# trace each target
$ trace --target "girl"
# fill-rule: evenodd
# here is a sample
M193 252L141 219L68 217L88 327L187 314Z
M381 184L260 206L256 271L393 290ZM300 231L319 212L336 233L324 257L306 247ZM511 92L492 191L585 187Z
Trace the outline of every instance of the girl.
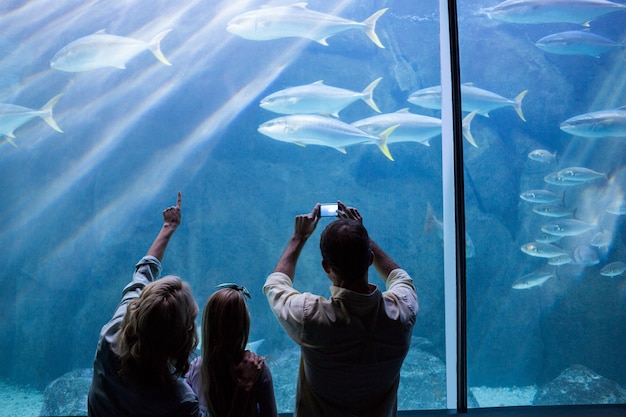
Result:
M250 316L244 296L251 297L246 289L234 284L222 284L220 289L209 298L204 309L202 319L202 356L194 360L186 377L189 384L198 396L201 410L208 412L210 417L277 417L272 378L269 368L259 356L245 349L247 345L250 325ZM257 366L251 367L251 362Z

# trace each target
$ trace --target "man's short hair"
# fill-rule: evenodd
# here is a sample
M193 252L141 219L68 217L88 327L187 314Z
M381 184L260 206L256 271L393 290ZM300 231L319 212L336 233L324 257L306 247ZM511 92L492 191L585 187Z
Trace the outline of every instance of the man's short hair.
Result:
M371 258L371 252L369 236L367 231L360 221L352 219L339 219L329 224L322 233L320 239L320 249L323 260L337 273L343 278L348 280L361 278L366 272L369 267Z

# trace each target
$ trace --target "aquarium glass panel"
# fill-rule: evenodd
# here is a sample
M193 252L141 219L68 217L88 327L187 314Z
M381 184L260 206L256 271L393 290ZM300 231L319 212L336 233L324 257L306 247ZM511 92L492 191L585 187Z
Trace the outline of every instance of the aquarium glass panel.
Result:
M469 405L475 407L534 405L625 403L626 367L623 354L626 337L626 265L624 192L626 188L626 112L619 108L626 103L626 88L624 48L626 9L622 2L596 1L499 1L458 2L458 16L463 115L469 119L474 142L464 141L464 166L467 243L467 326Z
M0 163L2 271L0 275L0 416L86 415L86 401L100 329L112 316L136 263L145 255L163 223L162 210L176 204L177 192L182 192L182 223L171 239L163 260L163 275L176 274L190 283L200 309L219 283L235 283L248 288L251 319L250 348L264 356L271 369L279 412L293 411L300 348L279 327L261 290L267 274L271 273L293 231L295 215L310 213L315 204L342 201L359 209L371 237L413 277L420 302L419 314L401 375L398 403L401 410L446 408L442 222L441 129L440 109L415 105L408 97L419 89L440 85L438 1L316 0L305 3L254 1L170 1L154 0L102 1L4 0L0 6L2 29L0 36ZM559 163L569 160L561 148L572 140L564 134L543 135L547 122L609 104L606 100L592 106L590 90L619 101L609 83L618 67L619 49L578 64L594 68L573 81L554 72L575 72L575 66L553 61L529 44L523 27L499 25L464 8L471 29L462 27L471 38L463 42L465 77L505 95L516 89L530 89L524 108L529 122L523 123L511 108L500 109L489 119L476 115L476 149L468 149L467 166L480 192L468 188L468 229L476 243L476 255L469 259L472 284L495 292L481 293L474 305L495 306L481 311L481 327L473 320L472 335L491 328L493 307L507 309L509 316L495 327L517 335L539 328L539 291L512 292L509 281L524 266L517 247L530 210L514 196L542 167L519 156L543 141L557 141ZM544 346L529 336L511 354L521 366L503 382L491 373L514 341L502 334L488 335L499 347L479 343L473 380L482 385L535 383L541 376L532 374L537 357L519 349ZM599 142L583 140L573 151L590 159L584 165L608 173L592 183L595 198L614 202L618 191L617 162L620 143L613 140L614 151ZM333 218L322 218L301 254L295 277L295 289L330 296L330 282L321 265L319 234ZM603 336L616 329L620 277L595 276L590 277L610 300L586 296L584 312L602 304ZM241 22L243 14L303 20L260 31ZM618 229L604 229L614 235L596 270L619 257ZM550 102L564 110L547 112L540 92L558 88L564 90ZM506 39L517 42L522 54L496 35L513 31ZM589 220L590 207L578 207L575 216ZM545 316L548 325L557 326L563 316ZM587 281L562 274L560 279L579 284ZM385 286L371 267L370 282ZM544 296L555 308L562 295ZM606 218L618 226L621 216L607 213ZM322 24L308 27L307 12ZM570 337L593 339L591 334L569 333ZM556 365L539 367L548 377ZM555 335L553 346L569 346ZM513 314L523 308L524 324ZM513 62L500 60L505 51ZM546 359L561 357L555 350Z

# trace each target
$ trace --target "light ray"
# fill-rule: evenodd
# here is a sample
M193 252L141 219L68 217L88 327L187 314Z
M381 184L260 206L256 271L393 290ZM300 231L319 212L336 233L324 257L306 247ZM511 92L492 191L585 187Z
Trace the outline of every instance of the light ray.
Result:
M311 41L307 40L297 40L264 68L218 109L197 126L187 137L163 152L157 152L153 159L158 162L150 163L123 191L118 197L97 213L75 233L60 243L47 258L51 261L70 254L75 245L86 241L87 237L110 226L111 233L124 226L111 218L112 213L133 213L149 202L167 186L173 175L200 147L215 146L218 133L227 128L243 109L274 81ZM106 161L119 145L128 130L142 119L142 115L166 100L182 87L179 78L168 76L161 63L155 62L152 66L119 84L82 108L79 114L97 114L110 107L122 103L127 96L145 94L142 90L147 85L161 86L145 96L141 103L123 116L109 123L106 128L94 138L94 144L83 157L42 192L38 190L23 201L23 205L16 210L19 214L11 229L2 235L20 234L20 228L32 222L71 190L78 183L88 177L92 170ZM227 20L235 13L241 12L242 3L225 7L199 30L189 36L181 46L167 54L174 65L185 65L185 71L191 79L195 73L203 70L206 63L218 58L223 51L228 51L234 37L211 47L200 61L193 58L207 50L207 40L223 37ZM145 24L144 28L154 33L154 27L168 27L181 18L182 14L193 9L191 5L178 15L170 15L156 23ZM71 112L77 109L68 109L59 115L64 125L87 128ZM86 87L91 77L85 76L72 84L72 88ZM351 2L345 1L338 4L333 13L339 13ZM143 36L138 29L131 36ZM115 77L115 71L111 71L107 77ZM105 84L108 79L105 75L100 84ZM147 189L146 182L155 185Z

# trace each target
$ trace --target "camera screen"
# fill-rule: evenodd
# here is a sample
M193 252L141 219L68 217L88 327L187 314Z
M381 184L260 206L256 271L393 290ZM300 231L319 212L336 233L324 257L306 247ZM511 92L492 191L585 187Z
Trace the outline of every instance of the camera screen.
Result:
M320 208L320 216L323 217L336 217L337 215L338 205L336 204L322 204Z

